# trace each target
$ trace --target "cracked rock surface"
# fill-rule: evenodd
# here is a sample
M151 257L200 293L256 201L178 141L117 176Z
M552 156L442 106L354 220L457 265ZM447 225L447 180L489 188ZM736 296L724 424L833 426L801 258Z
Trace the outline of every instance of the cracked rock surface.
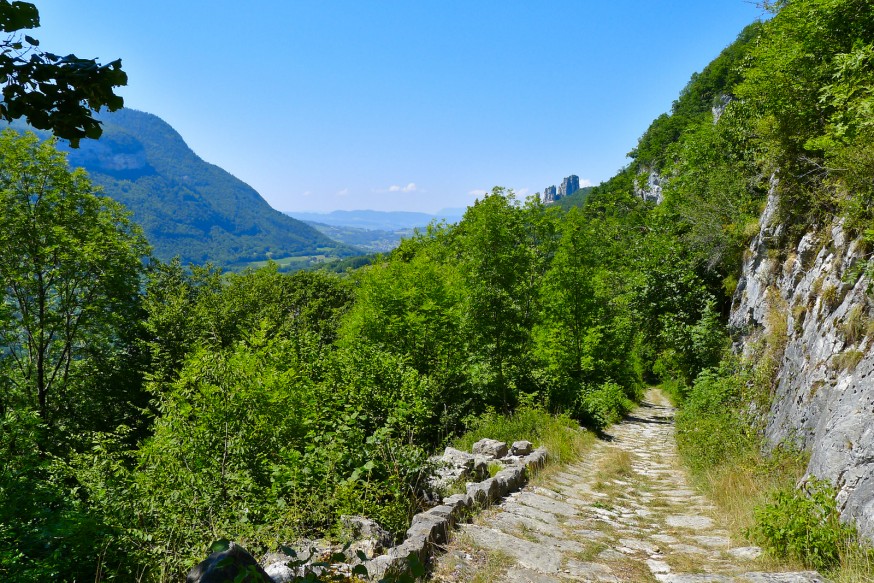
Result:
M445 554L437 558L432 580L447 583L477 580L529 583L597 582L734 583L825 583L825 579L816 572L768 572L759 560L760 549L741 544L733 545L728 532L720 527L712 505L692 488L684 471L680 469L674 434L674 410L661 392L652 388L643 404L623 422L610 428L608 439L600 440L580 463L571 464L514 494L457 531Z

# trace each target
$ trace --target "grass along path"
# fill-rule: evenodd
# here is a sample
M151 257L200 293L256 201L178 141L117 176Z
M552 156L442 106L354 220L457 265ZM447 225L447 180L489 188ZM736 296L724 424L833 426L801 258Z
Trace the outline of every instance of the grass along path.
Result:
M697 583L702 582L748 583L787 582L809 583L826 581L816 572L788 571L759 557L758 549L731 540L715 507L704 497L692 489L678 459L673 422L675 410L661 391L651 388L645 401L624 421L610 428L608 436L596 443L582 461L545 470L525 488L476 518L473 524L462 525L444 554L437 559L431 580L441 582L555 583L572 581Z

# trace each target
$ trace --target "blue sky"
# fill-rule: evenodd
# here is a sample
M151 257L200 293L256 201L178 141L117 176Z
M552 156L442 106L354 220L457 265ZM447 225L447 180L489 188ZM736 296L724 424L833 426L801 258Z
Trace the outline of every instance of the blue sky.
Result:
M156 114L174 126L197 154L254 186L277 210L318 211L357 209L433 211L470 204L478 194L496 185L513 188L521 195L537 192L573 173L594 184L608 178L627 162L625 156L652 120L670 106L693 72L700 70L748 24L764 14L754 2L742 0L474 1L201 1L36 0L43 26L34 33L46 50L108 61L120 57L131 81L121 92L129 107Z

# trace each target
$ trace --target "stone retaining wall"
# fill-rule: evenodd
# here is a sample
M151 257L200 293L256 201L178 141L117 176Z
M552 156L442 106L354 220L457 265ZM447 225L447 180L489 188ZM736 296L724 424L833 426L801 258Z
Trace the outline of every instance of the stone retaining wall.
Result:
M542 469L548 458L547 449L541 448L532 451L530 442L517 442L508 450L506 444L492 440L483 440L474 445L474 453L470 454L449 448L440 459L447 465L445 475L458 480L468 478L479 481L467 482L466 492L447 496L439 505L415 515L402 543L388 549L382 554L364 561L351 559L349 564L332 564L328 570L351 574L354 567L363 564L371 581L378 581L387 577L392 578L408 572L417 563L424 566L448 539L450 531L457 523L467 520L477 509L487 507L524 486L531 470ZM230 542L230 548L212 554L188 573L187 583L210 583L229 581L244 571L256 580L266 583L288 583L311 572L320 575L327 567L311 564L309 560L297 561L282 552L269 554L263 558L260 565L241 547ZM482 479L489 474L486 462L498 462L506 466L493 476ZM372 530L383 531L371 520L353 517ZM434 484L444 485L443 478L437 477ZM229 578L223 578L226 574L234 574Z
M548 453L544 448L540 448L525 456L519 458L519 462L502 469L494 476L479 482L468 484L466 493L452 495L443 500L442 504L414 516L411 526L407 531L405 540L385 553L364 563L372 581L378 581L388 574L396 575L410 568L410 560L413 556L420 564L426 564L441 545L447 542L450 531L455 524L468 518L475 509L485 507L498 501L509 494L522 488L527 481L529 470L543 468L548 458Z

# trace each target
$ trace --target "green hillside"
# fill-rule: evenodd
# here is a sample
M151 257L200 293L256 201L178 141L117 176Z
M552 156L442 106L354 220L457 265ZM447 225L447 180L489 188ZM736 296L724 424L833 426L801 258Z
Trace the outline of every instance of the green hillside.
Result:
M271 208L255 190L220 167L205 162L188 147L181 136L168 124L156 116L135 110L126 109L118 112L100 115L104 131L100 141L84 140L79 149L69 151L70 165L85 167L94 182L103 187L105 194L124 204L132 211L134 221L141 225L158 258L166 260L178 255L184 261L200 264L208 262L230 268L262 260L312 256L343 257L358 254L351 248L333 241L307 225Z
M595 187L590 186L582 188L576 192L568 196L563 197L555 202L553 204L565 210L568 210L574 207L579 207L583 206L588 197Z

